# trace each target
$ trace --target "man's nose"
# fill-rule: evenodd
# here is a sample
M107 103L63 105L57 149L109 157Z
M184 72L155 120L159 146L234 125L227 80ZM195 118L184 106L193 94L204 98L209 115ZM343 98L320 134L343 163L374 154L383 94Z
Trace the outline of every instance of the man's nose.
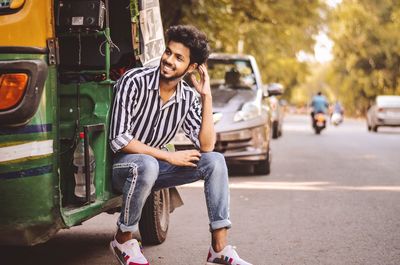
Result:
M173 64L173 55L172 54L168 56L167 57L165 60L167 63L172 64Z

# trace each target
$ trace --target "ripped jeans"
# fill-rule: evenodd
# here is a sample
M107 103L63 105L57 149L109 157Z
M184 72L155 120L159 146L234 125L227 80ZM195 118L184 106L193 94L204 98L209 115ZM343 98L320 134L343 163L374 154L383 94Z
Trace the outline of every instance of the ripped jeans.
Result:
M120 217L117 224L122 232L137 232L139 228L138 224L140 219L143 206L151 191L172 187L194 182L201 179L204 180L204 190L208 213L210 228L211 231L221 228L230 228L231 224L229 217L229 189L228 174L225 160L222 154L215 152L202 153L196 168L190 167L176 166L148 155L119 153L115 155L113 167L112 183L115 190L123 193L123 200Z

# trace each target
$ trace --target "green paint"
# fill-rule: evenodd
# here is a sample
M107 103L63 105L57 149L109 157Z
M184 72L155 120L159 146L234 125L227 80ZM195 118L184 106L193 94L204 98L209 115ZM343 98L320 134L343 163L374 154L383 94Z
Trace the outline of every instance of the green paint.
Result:
M53 175L50 173L44 175L20 178L1 180L0 191L0 205L7 205L7 207L0 207L0 225L16 225L28 223L51 223L54 219L54 208L55 206L54 201L57 196L53 181Z
M1 163L0 166L0 174L4 174L10 172L15 172L43 166L52 165L53 163L53 155L50 155L46 156L42 156L34 157L27 159L20 159L8 162ZM0 179L1 184L3 180Z

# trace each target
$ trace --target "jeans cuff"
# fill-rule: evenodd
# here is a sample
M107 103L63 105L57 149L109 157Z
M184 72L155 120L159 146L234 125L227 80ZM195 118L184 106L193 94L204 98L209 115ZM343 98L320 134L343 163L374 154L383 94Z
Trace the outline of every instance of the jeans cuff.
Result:
M119 220L118 219L117 225L122 232L131 232L133 233L138 232L139 229L138 224L132 225L133 226L128 226L124 224Z
M227 229L231 228L231 224L230 220L226 219L225 220L221 220L215 221L210 223L210 232L211 232L218 229L223 228L227 228Z

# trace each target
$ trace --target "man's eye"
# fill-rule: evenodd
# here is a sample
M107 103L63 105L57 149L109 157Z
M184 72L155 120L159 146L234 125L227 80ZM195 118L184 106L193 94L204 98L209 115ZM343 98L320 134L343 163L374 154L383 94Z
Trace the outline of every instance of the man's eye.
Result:
M178 61L183 62L183 58L181 57L177 57Z

